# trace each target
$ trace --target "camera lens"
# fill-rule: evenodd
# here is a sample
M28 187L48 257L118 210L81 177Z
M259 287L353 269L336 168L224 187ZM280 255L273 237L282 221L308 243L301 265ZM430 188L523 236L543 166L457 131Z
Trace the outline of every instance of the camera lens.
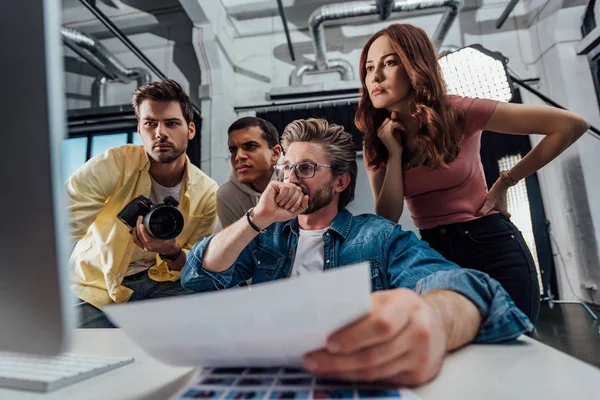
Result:
M158 211L150 218L149 225L149 229L155 236L159 238L163 238L171 235L174 231L176 227L176 222L171 214L167 212L162 212Z
M157 208L145 216L144 223L150 234L156 238L164 240L169 240L178 236L181 232L183 228L183 217L179 211L176 208L168 206L163 206Z

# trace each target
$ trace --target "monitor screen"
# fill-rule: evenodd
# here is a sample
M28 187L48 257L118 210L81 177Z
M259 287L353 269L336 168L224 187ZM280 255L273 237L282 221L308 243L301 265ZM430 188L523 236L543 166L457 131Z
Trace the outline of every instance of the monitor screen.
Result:
M67 349L74 324L74 301L69 293L68 283L69 275L68 256L69 238L64 190L60 173L60 146L66 132L63 77L63 56L60 34L61 16L60 12L61 2L52 0L33 0L24 2L11 2L10 10L0 14L0 41L2 92L0 99L1 126L0 153L0 263L2 274L0 278L0 350L39 354L54 354Z

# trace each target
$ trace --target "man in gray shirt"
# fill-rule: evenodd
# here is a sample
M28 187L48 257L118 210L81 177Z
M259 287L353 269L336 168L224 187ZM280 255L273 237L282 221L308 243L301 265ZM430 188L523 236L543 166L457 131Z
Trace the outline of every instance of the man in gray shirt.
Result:
M217 211L220 222L224 228L240 219L248 210L256 205L261 195L271 180L276 178L274 167L277 163L282 153L282 149L279 143L279 134L276 128L268 121L255 117L243 117L234 122L228 129L228 144L231 157L231 164L233 169L230 179L220 187L217 193Z

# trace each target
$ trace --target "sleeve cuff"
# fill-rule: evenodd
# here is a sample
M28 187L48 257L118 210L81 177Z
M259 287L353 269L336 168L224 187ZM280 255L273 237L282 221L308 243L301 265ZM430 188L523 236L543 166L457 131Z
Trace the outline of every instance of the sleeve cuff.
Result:
M205 270L202 266L202 261L205 251L214 235L211 235L195 245L192 248L187 254L187 258L186 263L182 271L185 270L184 275L186 275L185 281L206 280L207 278L213 281L215 288L219 290L229 287L232 280L235 267L233 266L224 271L218 273Z
M524 333L533 332L534 326L526 315L515 306L513 301L499 283L484 273L469 269L459 269L450 271L440 271L422 279L417 283L416 291L421 294L434 290L443 289L455 291L472 301L479 310L482 316L482 322L479 333L474 339L473 343L495 343L514 339Z

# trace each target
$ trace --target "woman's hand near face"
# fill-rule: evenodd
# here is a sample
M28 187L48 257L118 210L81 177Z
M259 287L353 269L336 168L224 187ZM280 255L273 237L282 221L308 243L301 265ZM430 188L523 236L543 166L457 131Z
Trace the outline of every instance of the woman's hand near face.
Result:
M406 128L397 120L398 116L396 112L392 112L391 116L382 123L377 133L379 138L387 148L388 152L388 157L383 167L376 169L369 169L367 172L373 193L374 197L376 214L384 217L395 223L397 223L402 213L404 201L397 201L404 198L404 188L402 172L402 147L401 134Z
M383 143L387 149L389 154L402 154L401 132L405 130L404 126L397 120L398 117L396 112L392 112L390 117L385 119L381 126L379 128L377 132L378 137Z

